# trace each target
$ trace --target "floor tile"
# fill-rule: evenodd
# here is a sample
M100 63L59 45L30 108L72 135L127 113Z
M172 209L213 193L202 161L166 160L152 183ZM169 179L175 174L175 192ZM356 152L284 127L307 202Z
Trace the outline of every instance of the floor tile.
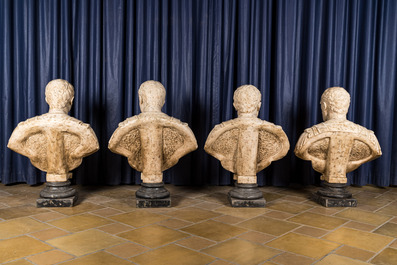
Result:
M125 243L106 249L106 252L108 252L114 255L118 256L122 258L127 258L138 255L139 254L148 250L149 250L149 248L133 243Z
M276 236L279 236L285 233L298 227L300 226L298 225L293 223L275 219L269 218L262 216L260 216L241 223L237 226L269 234Z
M76 215L48 222L48 224L50 224L59 228L72 232L77 232L105 225L110 223L112 222L106 219L95 215L89 214L82 214L80 215Z
M192 224L192 222L189 222L182 220L174 218L166 220L165 220L158 223L160 225L175 229L179 229L183 227L188 226Z
M106 207L113 208L125 212L130 212L136 210L136 200L134 199L125 199L123 200L115 200L102 203L100 204Z
M206 248L212 245L216 244L216 242L212 241L202 238L194 236L178 241L177 244L194 250L200 250L204 248Z
M239 264L243 264L247 265L252 264L258 264L267 260L271 258L280 253L279 251L257 244L243 240L239 239L231 239L231 240L224 242L212 247L207 248L202 252Z
M220 207L222 207L224 206L217 203L205 202L201 202L203 203L196 204L195 207L196 207L208 210L213 210Z
M44 241L62 236L66 235L69 233L62 230L55 228L51 228L49 229L43 230L30 234L30 235L35 237L40 240Z
M329 265L333 264L344 265L360 265L371 264L362 261L356 260L350 258L337 255L333 254L327 256L316 264L317 265Z
M80 203L77 205L73 207L58 207L50 208L54 211L58 212L62 214L69 215L74 215L83 213L93 211L104 208L104 207L99 205L88 202L83 202L85 203Z
M264 214L265 216L273 218L278 219L284 220L293 216L295 215L290 213L278 211L271 211L269 212L268 212Z
M166 216L149 212L144 210L139 209L139 210L134 211L129 213L126 213L109 217L109 218L135 227L139 227L163 221L170 218Z
M255 243L262 244L269 241L274 239L275 237L271 235L266 234L255 231L250 231L238 236L238 238L250 241Z
M307 226L303 226L293 231L296 233L298 233L314 237L321 237L327 233L329 232L329 231L313 227Z
M305 204L301 204L284 201L277 201L275 202L269 203L267 207L269 209L276 210L293 214L297 214L303 211L305 211L311 208L313 208L312 207Z
M247 231L247 230L239 227L210 220L204 222L192 225L181 229L183 231L199 236L215 241L222 241L239 235Z
M114 215L123 213L122 211L111 208L106 208L102 209L90 212L93 214L101 216L106 217Z
M73 255L80 256L119 244L124 243L125 240L115 237L98 230L93 229L58 238L46 241L48 243L56 247Z
M346 227L353 228L355 229L364 231L369 232L374 230L377 226L367 224L354 221L350 221L350 222L344 224L343 226Z
M152 225L144 227L135 229L124 233L118 234L118 236L140 244L148 247L153 248L161 246L189 236L188 234L178 231L161 226L157 225Z
M43 253L28 257L28 259L38 265L50 265L68 260L74 258L74 256L68 254L58 250L54 250L46 252Z
M227 198L227 194L222 193L218 193L217 192L210 194L200 197L200 200L203 200L209 202L217 203L225 206L229 206L230 204Z
M296 265L309 265L314 263L315 261L316 260L311 258L286 252L277 256L270 261L275 262L278 264L289 265L291 264Z
M225 207L221 207L214 210L215 212L223 214L237 217L245 219L249 219L263 214L268 211L266 208L251 208L237 207L223 206Z
M308 212L304 212L294 217L288 219L288 221L307 225L319 228L328 230L332 230L342 225L348 221L340 218L339 218L328 216L312 213Z
M396 216L397 210L397 201L395 202L394 202L381 209L378 211L375 212L377 213L387 215Z
M128 231L133 229L135 229L130 226L124 225L124 224L117 223L113 223L104 226L96 228L107 233L114 234L116 234Z
M44 212L46 213L35 214L37 215L32 215L31 217L40 221L45 222L65 217L65 215L57 212Z
M207 255L178 246L172 244L141 254L130 259L137 264L146 265L159 265L157 264L166 265L176 265L174 264L183 265L199 265L208 264L215 259Z
M371 262L372 264L387 265L393 265L397 264L397 249L387 248L379 254L374 258L373 258Z
M35 220L28 217L21 217L23 218L12 219L12 220L0 222L0 239L10 238L13 237L38 231L43 230L50 228L50 226Z
M216 260L210 263L210 265L234 265L234 263L231 263L223 260L217 259L219 260Z
M223 215L215 218L213 218L213 220L224 223L229 224L236 224L241 222L247 219L245 219L238 217L227 215Z
M113 264L122 265L131 265L132 263L123 259L116 257L113 255L103 252L98 252L93 254L92 254L79 258L63 263L61 264L64 265L109 265Z
M390 243L390 247L395 248L397 249L397 239L395 240L394 241L391 245Z
M23 236L14 238L0 241L0 263L4 263L10 261L22 258L31 255L42 252L47 251L53 248L43 243L38 240L31 238L27 236Z
M0 209L0 218L7 220L22 217L28 216L41 213L48 212L48 210L44 208L38 208L32 205L24 205L20 206L5 208Z
M354 247L373 252L378 252L389 244L393 239L393 238L381 235L366 232L348 228L340 228L323 237L324 239L336 242Z
M341 217L359 222L378 226L384 223L390 219L390 216L386 216L378 213L374 213L352 208L349 208L335 215L336 216Z
M198 222L213 218L219 216L220 214L212 212L213 211L204 210L200 208L194 207L188 207L190 208L185 208L171 212L170 214L174 217L178 218L179 219L191 222Z
M32 263L24 259L19 259L21 260L18 260L6 263L6 265L32 265Z
M397 238L397 224L393 223L387 223L381 226L381 227L374 231L374 233L380 234Z
M325 215L333 215L344 210L344 208L342 207L329 207L317 206L307 211L310 212Z
M366 261L373 257L376 254L373 252L371 252L356 248L355 248L348 246L342 246L342 247L336 250L335 253L341 256L345 256L351 258L359 260Z
M263 192L263 195L267 203L269 203L284 197L285 195L278 194L274 193L267 192Z
M318 259L324 256L335 249L340 246L340 244L332 242L303 235L293 233L289 233L268 243L265 245L275 248L287 251L306 256L311 258Z

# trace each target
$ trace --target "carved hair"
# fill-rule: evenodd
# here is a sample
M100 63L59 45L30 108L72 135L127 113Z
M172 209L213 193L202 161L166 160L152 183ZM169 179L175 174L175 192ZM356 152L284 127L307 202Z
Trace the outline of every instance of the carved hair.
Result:
M50 108L57 109L62 109L66 108L69 110L71 106L73 98L74 98L74 88L68 81L61 79L57 79L50 81L47 85L45 89L45 97L46 101L50 106Z
M340 87L332 87L325 90L321 97L321 103L326 103L328 110L335 113L343 114L347 114L350 103L350 95L344 88Z
M140 89L139 87L138 94L140 99L141 105L141 109L146 107L147 106L152 106L161 110L162 106L164 105L165 99L166 91L164 87L161 83L157 81L150 80L141 84Z
M252 113L258 111L261 105L261 94L260 92L255 86L251 85L243 85L238 88L234 93L234 97L233 98L234 102L233 105L238 112L245 113Z

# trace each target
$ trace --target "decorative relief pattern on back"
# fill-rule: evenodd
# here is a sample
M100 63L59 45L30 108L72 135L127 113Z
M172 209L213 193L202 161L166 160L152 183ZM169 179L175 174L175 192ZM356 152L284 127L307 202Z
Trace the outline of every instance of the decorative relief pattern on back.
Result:
M163 140L163 156L164 162L167 162L172 156L176 151L184 145L184 139L182 135L176 129L168 127L164 127L162 136Z
M34 156L33 157L29 157L33 165L43 171L46 171L47 167L47 139L41 132L30 135L25 141L22 141L22 145L25 150L30 154L34 154Z
M225 157L229 157L227 158L233 159L236 151L238 141L239 133L239 129L237 128L233 128L235 129L228 130L222 134L216 139L218 140L214 142L210 148L215 152L221 154Z
M330 140L327 136L327 138L324 138L315 142L309 147L308 152L311 156L315 157L322 160L326 160L327 159L329 144Z
M357 161L362 160L371 156L372 154L371 148L365 143L359 140L355 140L350 153L349 161Z
M274 134L266 130L259 130L258 138L258 155L257 160L260 161L267 158L271 157L277 154L282 148L282 143L281 143L279 138Z

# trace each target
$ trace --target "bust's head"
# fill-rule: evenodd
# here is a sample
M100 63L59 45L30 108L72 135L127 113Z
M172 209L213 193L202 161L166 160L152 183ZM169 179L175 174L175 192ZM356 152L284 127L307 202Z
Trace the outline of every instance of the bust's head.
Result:
M348 92L344 88L340 87L332 87L325 90L321 97L321 101L320 101L322 112L324 122L325 121L333 119L345 119L349 108L350 102L350 96Z
M161 83L157 81L150 80L141 84L141 85L138 91L139 100L140 108L142 112L161 112L161 108L162 108L165 102L165 98L166 92L164 87Z
M50 113L63 113L67 114L70 110L73 102L74 96L74 88L68 81L61 79L57 79L50 81L47 85L45 89L45 101L49 104L50 108Z
M234 92L233 103L234 108L237 110L239 118L241 116L252 116L257 117L258 115L259 110L261 106L261 94L260 92L255 86L251 85L245 85L241 86Z

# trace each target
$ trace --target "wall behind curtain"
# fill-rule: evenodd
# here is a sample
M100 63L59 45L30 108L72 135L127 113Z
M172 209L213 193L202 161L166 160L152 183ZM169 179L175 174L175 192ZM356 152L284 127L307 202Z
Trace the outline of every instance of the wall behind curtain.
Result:
M254 84L262 92L262 107L258 117L282 126L290 140L291 149L286 157L274 163L258 175L259 185L288 185L292 183L313 184L319 182L319 175L313 171L309 163L296 158L292 150L304 129L322 121L319 103L322 92L330 86L344 86L353 97L348 118L353 121L375 131L383 151L382 157L361 167L350 175L350 182L358 185L373 184L381 186L397 185L397 117L396 113L397 63L397 1L332 1L260 0L256 1L186 0L153 1L149 0L110 0L104 1L56 0L38 1L2 0L0 5L0 176L2 183L26 182L30 184L45 182L45 175L33 167L28 159L9 150L6 146L11 133L19 122L48 111L43 89L50 80L60 78L67 80L75 86L75 100L70 114L92 126L100 142L100 151L84 159L82 165L74 171L74 181L81 184L104 184L139 183L140 174L130 168L126 158L111 153L107 148L108 140L120 121L140 112L136 93L141 83L150 79L161 81L168 91L163 111L189 124L198 139L199 149L185 157L173 168L165 172L165 181L178 185L231 185L231 174L222 168L219 162L205 153L202 148L210 131L217 123L237 117L232 105L233 91L242 84Z

